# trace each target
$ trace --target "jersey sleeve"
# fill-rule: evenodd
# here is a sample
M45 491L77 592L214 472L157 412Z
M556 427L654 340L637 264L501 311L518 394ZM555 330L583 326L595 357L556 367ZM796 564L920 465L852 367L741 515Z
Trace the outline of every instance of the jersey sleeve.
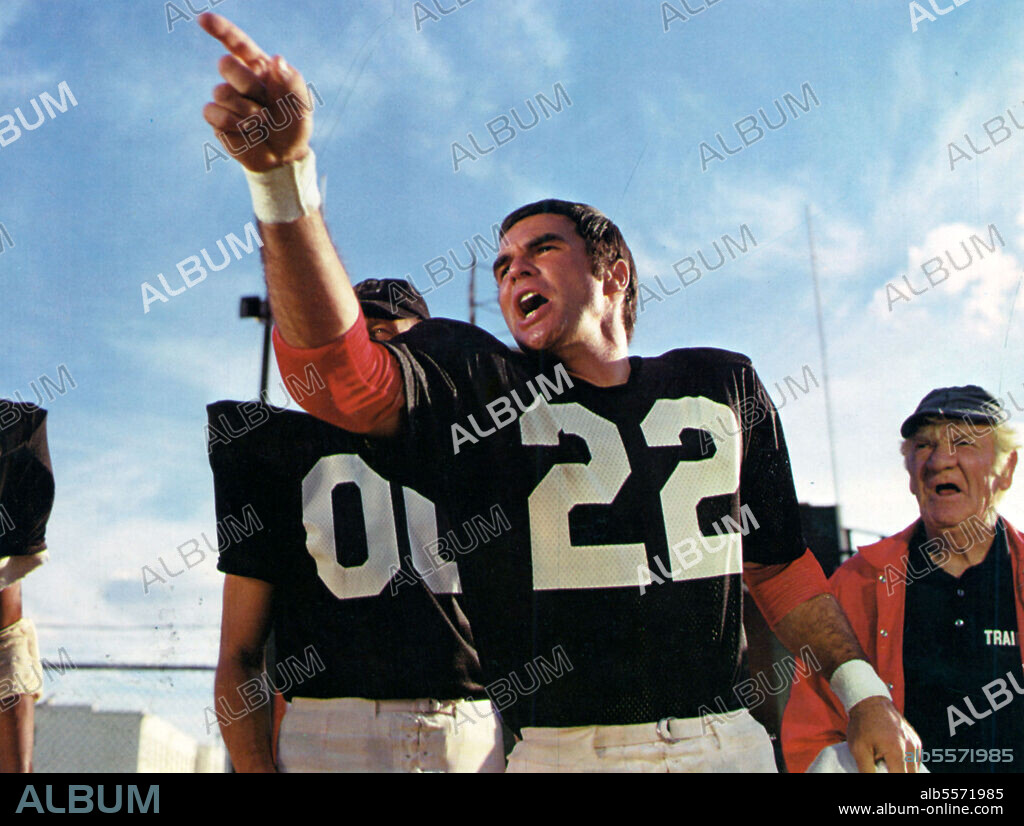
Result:
M788 453L779 414L753 367L748 364L742 367L737 381L741 392L740 412L744 431L744 452L741 465L740 497L741 509L747 509L756 521L756 528L744 537L743 554L744 560L767 565L783 564L799 559L806 550Z
M29 405L11 405L22 414L19 420L9 425L0 442L0 559L39 554L47 549L45 534L54 499L54 480L47 439L45 410Z
M281 548L287 547L293 538L285 535L294 521L287 518L290 487L286 470L282 465L277 427L270 423L268 408L256 402L219 402L208 406L207 432L209 461L213 472L219 557L217 568L224 573L253 578L276 584L282 575Z

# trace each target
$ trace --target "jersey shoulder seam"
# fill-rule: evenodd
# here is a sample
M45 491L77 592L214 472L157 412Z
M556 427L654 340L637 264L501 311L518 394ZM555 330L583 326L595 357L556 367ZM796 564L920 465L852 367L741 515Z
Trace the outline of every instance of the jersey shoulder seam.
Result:
M685 360L690 361L712 361L722 363L734 363L744 367L752 366L752 360L746 355L738 352L709 347L696 347L694 348L679 348L664 353L660 358Z

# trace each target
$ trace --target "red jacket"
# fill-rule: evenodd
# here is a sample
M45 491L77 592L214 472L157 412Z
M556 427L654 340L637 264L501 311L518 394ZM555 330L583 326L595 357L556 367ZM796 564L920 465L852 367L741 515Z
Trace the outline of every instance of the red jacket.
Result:
M916 526L916 522L898 534L862 548L833 574L829 581L830 590L839 602L868 658L890 690L894 704L901 713L904 709L903 636L905 593L907 578L908 544ZM805 677L797 673L784 714L781 734L784 757L789 772L803 772L823 748L846 740L848 718L825 678L818 672ZM1024 662L1024 536L1003 519L1011 558L1016 599L1017 639Z

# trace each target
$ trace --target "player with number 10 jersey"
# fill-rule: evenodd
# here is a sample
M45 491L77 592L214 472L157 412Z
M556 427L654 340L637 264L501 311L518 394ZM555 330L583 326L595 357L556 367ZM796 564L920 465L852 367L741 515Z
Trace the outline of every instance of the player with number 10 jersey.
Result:
M456 566L430 555L439 533L451 530L443 514L424 496L389 480L388 467L401 467L407 459L389 443L375 443L308 416L256 402L221 402L209 407L209 453L214 476L221 552L217 567L226 573L220 657L216 685L218 718L235 767L243 771L501 771L504 767L501 726L480 684L480 670L469 625L457 600L460 588ZM378 341L391 339L430 315L423 298L400 281L372 279L356 286L368 334ZM251 665L264 660L264 643L273 628L266 678L282 702L275 703L276 737L267 738L269 696ZM488 525L480 522L466 526L471 532Z

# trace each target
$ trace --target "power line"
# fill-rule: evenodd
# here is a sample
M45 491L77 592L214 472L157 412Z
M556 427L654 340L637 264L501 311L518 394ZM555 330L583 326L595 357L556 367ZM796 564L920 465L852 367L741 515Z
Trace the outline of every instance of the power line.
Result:
M69 670L128 670L151 671L216 671L216 665L181 664L103 663L76 663L65 667ZM59 666L53 664L50 670L59 670Z
M58 630L79 629L102 631L165 630L219 630L220 626L208 624L163 624L111 625L76 623L63 624L35 621L35 627Z

